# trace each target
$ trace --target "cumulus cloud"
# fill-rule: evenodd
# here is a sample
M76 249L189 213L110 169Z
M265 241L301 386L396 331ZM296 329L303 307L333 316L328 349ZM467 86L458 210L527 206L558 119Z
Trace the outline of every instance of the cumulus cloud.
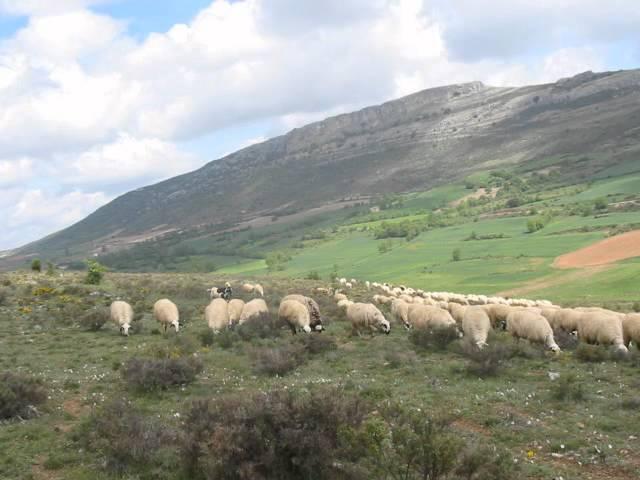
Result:
M194 169L200 165L201 161L198 157L192 154L180 151L174 144L157 139L149 138L137 139L125 133L121 133L116 140L110 143L96 146L80 154L74 160L64 157L57 160L60 167L67 172L64 179L65 183L85 185L103 185L120 184L134 178L139 183L159 181Z
M86 193L79 191L74 191L59 195L47 193L39 189L18 190L14 189L0 193L0 222L7 227L0 240L0 249L7 249L17 246L16 241L20 243L42 237L50 233L61 229L83 218L100 206L108 202L111 198L100 192ZM10 208L6 207L10 201Z
M22 158L15 160L0 160L0 186L5 187L17 184L27 180L31 177L33 168L33 160L29 158Z
M86 204L97 206L112 195L195 168L204 161L186 152L183 145L223 130L234 129L234 137L248 123L266 124L264 132L247 132L247 141L357 108L433 86L477 80L500 86L547 82L588 70L607 69L606 52L613 42L628 42L630 51L638 47L635 27L640 21L636 0L612 0L605 5L598 0L494 0L489 7L475 0L327 0L319 3L294 0L213 0L190 21L137 40L128 34L126 24L90 9L102 0L0 0L0 13L29 16L26 26L0 43L0 185L13 186L23 183L24 191L63 206L73 195L94 195ZM34 239L29 209L36 204L27 197L17 215L0 204L0 217L10 215L16 228L25 228L24 239ZM46 185L35 175L35 171L47 173ZM17 224L18 215L30 220Z

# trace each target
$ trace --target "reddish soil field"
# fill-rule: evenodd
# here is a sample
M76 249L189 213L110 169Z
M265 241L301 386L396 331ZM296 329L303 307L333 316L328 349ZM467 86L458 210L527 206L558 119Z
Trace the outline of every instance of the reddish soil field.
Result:
M554 267L562 269L603 265L612 263L629 258L640 256L640 230L637 230L606 239L581 249L563 255L556 258L553 264Z

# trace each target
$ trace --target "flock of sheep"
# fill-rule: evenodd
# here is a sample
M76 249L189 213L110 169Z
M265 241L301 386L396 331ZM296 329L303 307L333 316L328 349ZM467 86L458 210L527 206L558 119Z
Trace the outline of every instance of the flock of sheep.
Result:
M509 299L479 295L467 295L444 292L427 292L402 286L364 282L367 291L373 293L370 304L350 301L346 292L358 284L357 280L335 279L340 288L333 289L321 287L315 289L316 294L333 295L338 307L343 308L355 334L380 332L390 334L391 324L377 306L388 305L392 320L408 329L426 329L451 328L481 350L486 344L491 329L504 329L516 338L538 343L555 352L561 351L554 338L554 332L562 331L577 335L580 342L610 346L626 354L631 342L638 345L640 341L640 313L625 314L601 308L563 308L545 300ZM208 326L216 333L270 313L264 298L255 298L247 302L240 299L226 299L221 297L221 291L230 291L231 286L227 283L224 288L209 288L211 301L205 309L204 316ZM282 298L278 311L279 320L291 329L292 333L320 331L324 330L319 305L313 298L292 293ZM167 298L156 301L153 310L154 318L167 330L170 326L179 331L179 314L177 306ZM122 335L128 335L133 317L133 308L125 302L118 300L111 304L111 318L119 327ZM262 285L245 283L241 287L243 293L265 295Z

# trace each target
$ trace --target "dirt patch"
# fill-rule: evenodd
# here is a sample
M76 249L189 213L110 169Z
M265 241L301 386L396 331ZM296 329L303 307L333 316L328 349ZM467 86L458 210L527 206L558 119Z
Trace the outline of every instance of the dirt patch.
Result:
M81 416L84 412L88 410L88 407L82 404L76 399L68 399L63 404L63 408L66 413L75 417Z
M622 260L640 256L640 229L606 239L586 247L558 257L554 261L553 266L560 269L578 268L610 264Z
M500 188L493 188L489 189L483 188L479 188L474 192L467 195L455 201L451 202L451 205L455 207L465 201L469 199L478 199L483 196L488 196L491 198L495 198Z

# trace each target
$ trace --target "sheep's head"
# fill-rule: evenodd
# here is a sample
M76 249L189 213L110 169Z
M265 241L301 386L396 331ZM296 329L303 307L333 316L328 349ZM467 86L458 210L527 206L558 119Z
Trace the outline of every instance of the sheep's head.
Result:
M171 326L175 328L176 334L179 330L179 320L177 319L172 322L171 321Z
M306 333L311 333L312 330L311 330L310 326L306 325L302 327L302 330Z
M129 336L130 323L127 323L120 326L120 333L125 336Z
M390 334L390 325L389 321L385 319L381 312L379 312L379 311L375 313L375 317L374 317L377 325L380 330L386 334Z

